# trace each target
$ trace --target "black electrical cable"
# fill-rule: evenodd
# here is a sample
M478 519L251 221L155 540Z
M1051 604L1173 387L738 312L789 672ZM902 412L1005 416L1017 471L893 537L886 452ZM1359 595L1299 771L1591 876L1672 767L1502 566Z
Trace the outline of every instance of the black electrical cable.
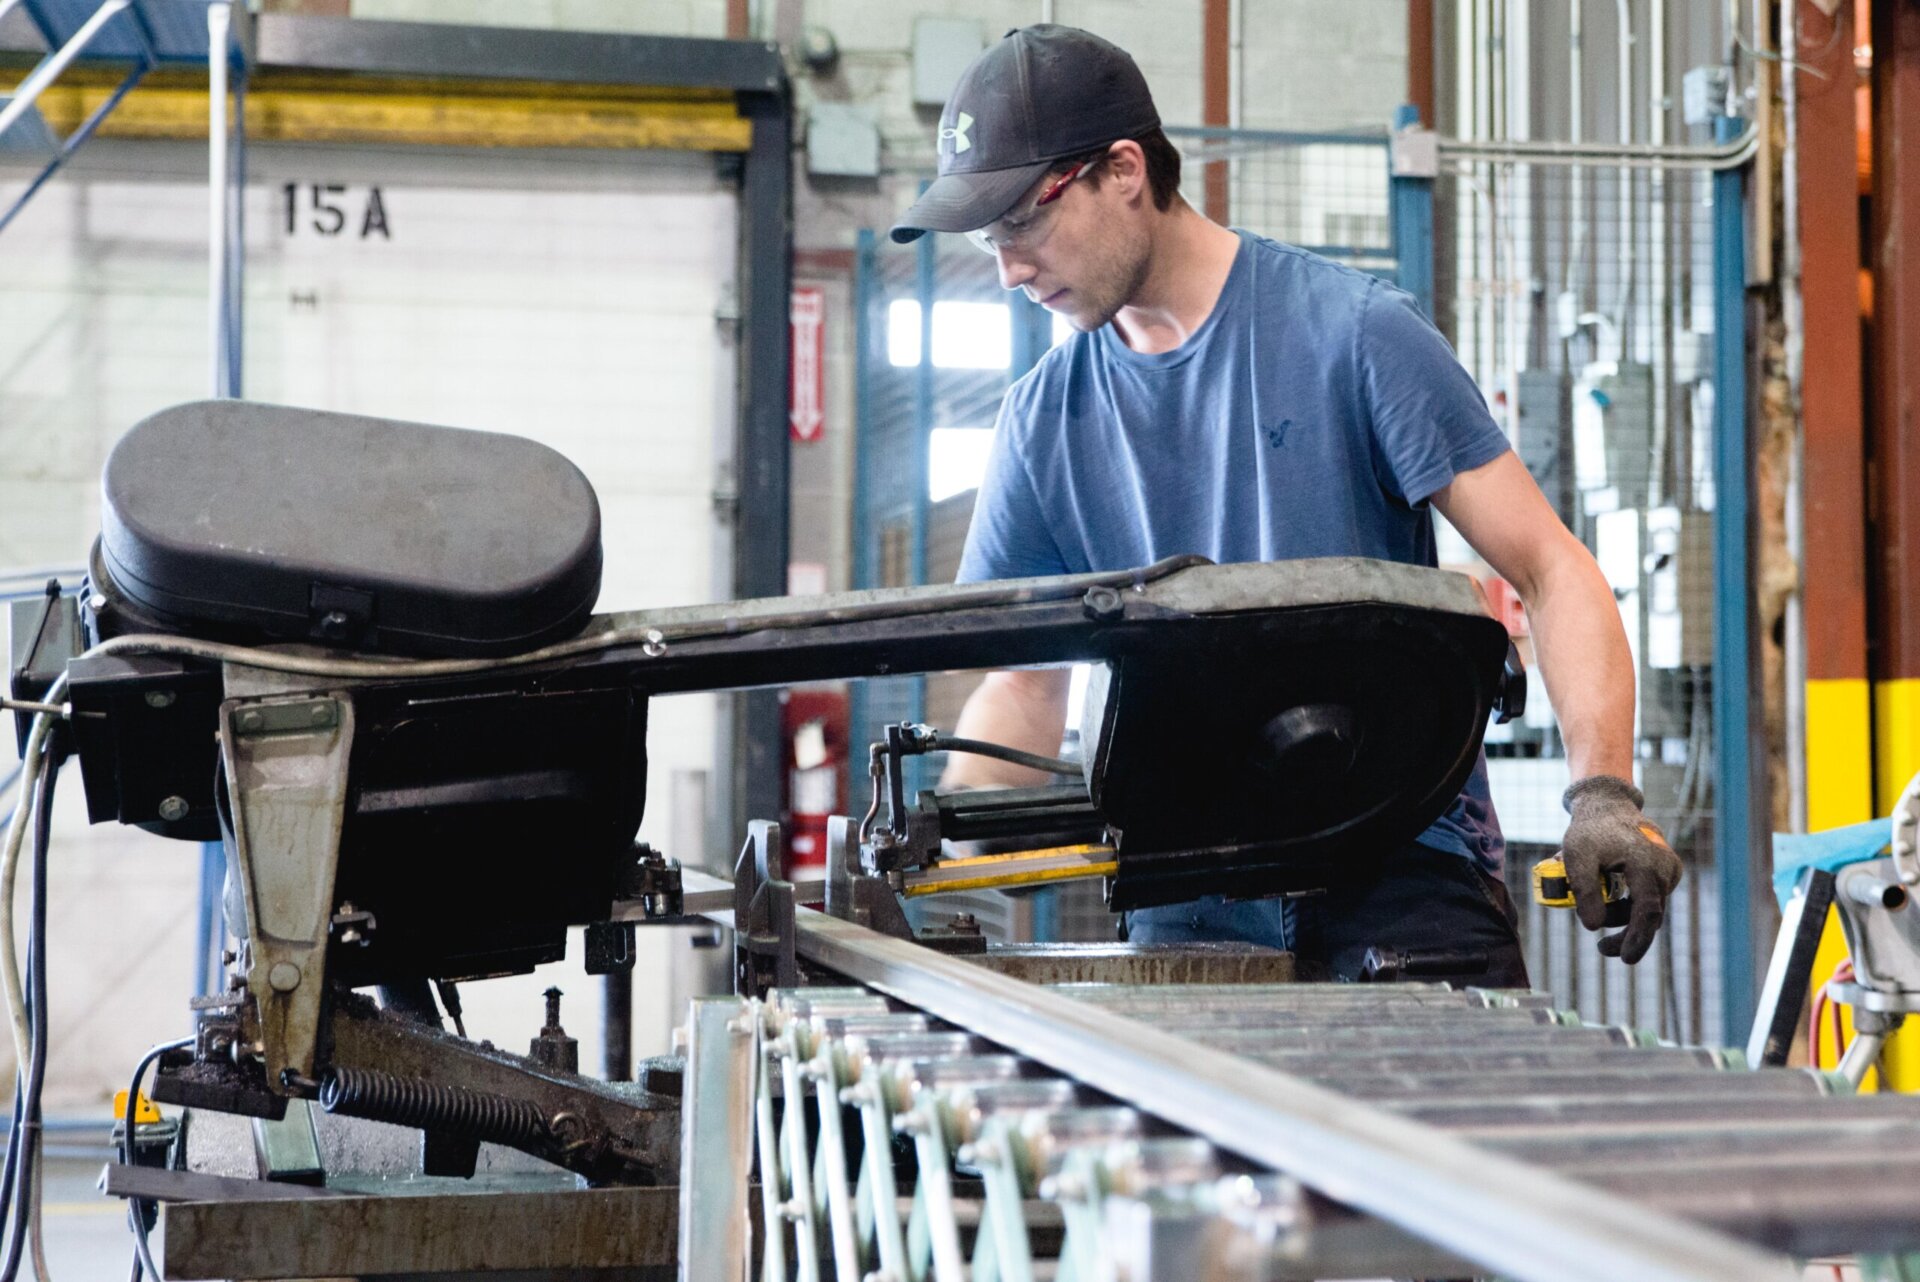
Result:
M159 1044L149 1049L138 1063L133 1073L128 1090L125 1122L122 1139L122 1162L131 1166L134 1160L134 1131L137 1115L137 1104L145 1074L153 1063L169 1051L192 1046L193 1038L189 1037ZM153 1262L146 1223L148 1199L128 1198L129 1227L134 1237L135 1254L133 1266L133 1282L138 1282L142 1269L158 1282L163 1282L163 1276Z
M927 737L929 751L946 751L993 758L1055 775L1081 775L1085 769L1082 763L1042 755L991 742L945 735L936 732Z

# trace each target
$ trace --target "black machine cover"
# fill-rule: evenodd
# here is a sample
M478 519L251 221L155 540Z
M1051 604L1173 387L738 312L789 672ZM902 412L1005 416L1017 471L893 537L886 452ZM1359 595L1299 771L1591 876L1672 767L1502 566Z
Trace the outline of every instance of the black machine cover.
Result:
M309 640L347 649L427 657L487 657L521 652L571 636L587 623L599 591L602 562L599 506L590 483L568 459L541 444L514 436L240 401L202 401L162 410L127 431L108 458L103 477L102 527L91 574L110 605L98 622L104 636L137 631L182 632L243 642Z

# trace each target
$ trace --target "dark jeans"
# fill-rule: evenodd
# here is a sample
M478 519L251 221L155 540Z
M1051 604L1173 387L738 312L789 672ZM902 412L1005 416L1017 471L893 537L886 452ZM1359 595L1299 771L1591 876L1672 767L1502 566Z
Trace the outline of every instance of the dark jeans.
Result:
M1216 896L1173 905L1136 910L1125 915L1129 940L1148 944L1238 940L1292 951L1306 976L1356 980L1368 947L1404 950L1485 949L1491 962L1486 972L1443 977L1458 982L1490 987L1528 987L1528 980L1517 930L1518 915L1505 887L1466 858L1411 843L1387 857L1377 877L1322 893L1292 898L1233 901Z

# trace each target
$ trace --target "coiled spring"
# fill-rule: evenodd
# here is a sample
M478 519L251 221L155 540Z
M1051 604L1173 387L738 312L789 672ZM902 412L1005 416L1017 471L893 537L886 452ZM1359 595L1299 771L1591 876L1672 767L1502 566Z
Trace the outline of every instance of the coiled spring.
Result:
M326 1112L418 1128L482 1141L518 1147L543 1138L547 1129L543 1113L531 1102L457 1086L437 1084L369 1069L343 1067L330 1070L319 1091L319 1100Z

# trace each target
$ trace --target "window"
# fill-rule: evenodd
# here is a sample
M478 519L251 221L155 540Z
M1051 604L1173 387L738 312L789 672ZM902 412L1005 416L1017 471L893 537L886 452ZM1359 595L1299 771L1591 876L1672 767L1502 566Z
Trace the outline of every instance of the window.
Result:
M936 300L933 311L933 363L936 368L957 369L1006 370L1013 359L1010 308L1001 303ZM911 298L891 301L888 311L888 358L895 368L920 364L920 304Z
M936 428L931 431L929 444L928 497L930 502L938 502L979 486L984 479L993 433L990 428Z

